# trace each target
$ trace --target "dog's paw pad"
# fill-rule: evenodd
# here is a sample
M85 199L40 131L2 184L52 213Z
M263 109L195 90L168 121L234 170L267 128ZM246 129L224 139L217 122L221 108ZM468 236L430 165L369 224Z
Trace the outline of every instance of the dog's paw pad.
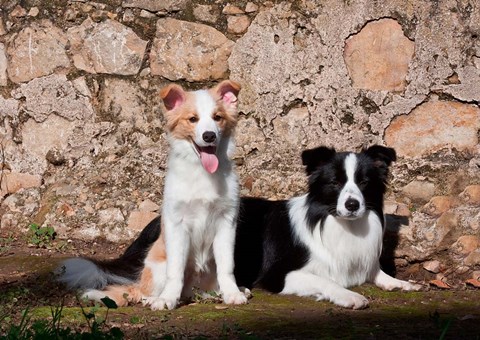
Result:
M225 304L246 304L247 302L247 298L246 294L239 291L239 292L232 293L226 294L223 295L223 300Z

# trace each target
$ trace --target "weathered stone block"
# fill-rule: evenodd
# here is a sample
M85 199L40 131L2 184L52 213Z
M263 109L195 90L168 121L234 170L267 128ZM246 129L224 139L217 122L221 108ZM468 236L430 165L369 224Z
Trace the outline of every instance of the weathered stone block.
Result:
M413 110L410 114L402 116L395 117L385 132L385 140L388 146L394 147L399 155L414 157L437 151L445 147L453 147L459 150L465 150L472 149L479 143L478 139L477 132L480 127L480 110L477 106L463 103L448 101L431 101L423 104Z
M16 83L25 82L40 77L51 74L56 71L70 67L70 61L66 53L66 47L68 40L65 33L51 22L47 20L34 22L28 27L22 29L12 42L8 45L7 52L9 57L8 74L10 80Z
M432 216L439 216L450 209L452 207L457 204L457 200L453 197L449 196L436 196L432 197L428 203L422 207L421 211Z
M158 213L153 212L149 211L132 211L128 219L128 223L127 224L129 229L137 231L141 231L145 227L155 218L158 216Z
M91 19L87 19L79 26L68 29L68 35L71 45L71 50L75 66L90 73L105 73L123 75L133 75L139 73L147 43L136 35L131 28L123 25L116 21L108 19L99 23L95 23Z
M356 34L350 37L345 44L344 57L354 87L371 90L379 90L399 92L404 90L405 88L409 64L412 59L414 52L414 43L407 38L403 33L402 28L398 22L392 19L382 19L368 23L358 34Z
M139 8L147 10L152 12L165 11L170 12L179 11L185 8L188 2L187 0L164 0L160 1L156 0L123 0L122 3L122 7L133 8Z
M25 98L25 108L28 114L38 122L42 122L50 115L54 113L59 116L71 121L76 119L86 121L90 121L94 114L93 108L89 98L78 91L65 75L59 75L56 74L35 79L25 84L22 84L17 91L18 95Z
M248 16L244 15L239 15L241 16L231 16L227 18L227 26L228 32L235 34L242 34L246 32L250 24L250 20Z
M150 66L153 75L159 75L173 81L183 79L190 81L204 81L221 79L226 77L228 69L227 60L230 55L234 43L228 39L220 32L210 26L167 18L157 20L156 34L150 55Z
M414 201L418 201L422 202L429 201L435 193L435 187L432 182L424 181L414 180L402 188L402 192L408 197Z
M42 184L42 177L38 175L33 175L25 173L12 172L8 171L2 171L0 174L0 201L5 195L14 193L22 189L38 187Z
M464 202L470 205L473 205L480 206L480 185L471 185L465 188L465 189L459 196Z

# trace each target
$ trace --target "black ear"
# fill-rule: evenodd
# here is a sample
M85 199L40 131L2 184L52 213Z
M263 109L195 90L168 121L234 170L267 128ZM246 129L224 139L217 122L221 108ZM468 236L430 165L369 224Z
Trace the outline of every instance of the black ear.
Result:
M335 149L322 146L316 148L303 151L301 156L303 165L305 165L307 174L310 175L315 169L329 161L334 157L336 153Z
M394 149L392 148L382 146L378 145L374 145L363 151L369 157L374 160L374 164L377 166L386 165L387 167L394 161L396 161L396 153Z

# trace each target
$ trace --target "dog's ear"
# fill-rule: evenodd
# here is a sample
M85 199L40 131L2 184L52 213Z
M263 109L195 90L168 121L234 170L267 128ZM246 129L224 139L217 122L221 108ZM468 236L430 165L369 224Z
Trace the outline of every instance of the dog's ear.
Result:
M386 165L388 167L394 161L396 161L396 151L392 148L386 147L378 145L374 145L363 151L369 157L374 160L374 165L378 167Z
M302 164L306 166L307 175L310 175L314 170L328 162L335 156L336 152L334 148L330 148L323 146L303 151L301 156L302 158Z
M170 111L182 105L185 100L185 92L182 87L176 84L170 84L160 90L160 96L162 99L167 110Z
M231 80L225 80L214 87L214 91L220 98L227 109L236 109L237 105L237 98L241 88L240 84Z

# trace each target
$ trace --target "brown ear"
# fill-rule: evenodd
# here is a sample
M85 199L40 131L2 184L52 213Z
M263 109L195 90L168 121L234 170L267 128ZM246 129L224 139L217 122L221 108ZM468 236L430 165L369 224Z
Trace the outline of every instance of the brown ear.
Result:
M241 88L240 84L231 80L224 80L215 87L214 90L220 97L222 101L227 108L236 108L237 104L237 98Z
M172 110L182 105L185 100L185 92L181 86L175 84L171 84L161 89L160 94L165 106L168 111Z

